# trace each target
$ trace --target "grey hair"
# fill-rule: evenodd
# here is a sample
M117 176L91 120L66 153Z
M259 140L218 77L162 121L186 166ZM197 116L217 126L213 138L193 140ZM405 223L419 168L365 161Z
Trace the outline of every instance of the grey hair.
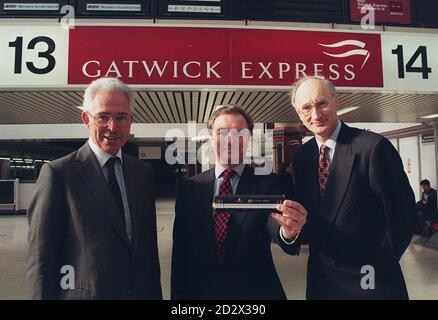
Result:
M318 80L320 81L326 86L330 93L332 97L336 97L336 89L332 82L329 80L319 76L304 76L295 82L293 85L294 86L289 95L290 95L292 105L296 108L295 102L295 98L297 90L301 84L302 84L308 80Z
M83 99L83 111L87 112L91 112L93 100L98 93L103 91L108 92L115 92L113 91L119 92L125 95L128 98L131 114L134 110L133 99L131 91L129 87L123 82L116 78L101 78L96 80L95 80L86 88Z

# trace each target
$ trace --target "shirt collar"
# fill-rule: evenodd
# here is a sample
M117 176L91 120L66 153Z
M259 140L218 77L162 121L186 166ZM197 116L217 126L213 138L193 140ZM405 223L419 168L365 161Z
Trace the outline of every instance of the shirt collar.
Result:
M324 143L321 142L315 137L316 140L318 145L318 150L320 150L321 146L323 144L330 148L332 150L334 150L336 145L336 143L341 127L342 124L340 120L338 119L337 127L328 140Z
M223 167L221 164L217 163L216 162L215 169L215 179L218 179L227 168ZM245 167L245 164L240 164L236 166L232 169L232 170L240 176L241 176Z
M93 152L96 157L101 168L103 168L109 158L113 157L112 155L106 152L96 145L94 141L90 138L89 137L88 142L88 143ZM121 150L120 148L118 152L115 156L119 158L120 158L121 164L122 162Z

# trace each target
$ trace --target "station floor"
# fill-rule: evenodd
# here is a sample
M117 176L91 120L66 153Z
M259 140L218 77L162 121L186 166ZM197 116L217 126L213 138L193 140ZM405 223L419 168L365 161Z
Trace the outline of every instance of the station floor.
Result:
M26 269L27 237L27 219L25 215L19 216L0 216L0 300L11 299L29 299L26 287L25 275ZM420 244L416 235L400 261L407 284L410 298L414 300L438 300L438 251L426 248ZM307 245L302 248L300 256L287 256L274 244L272 250L276 266L288 298L292 300L305 300L306 270L306 265L308 254ZM170 264L172 231L174 212L174 200L157 200L157 213L158 237L162 278L163 297L168 300L170 296Z

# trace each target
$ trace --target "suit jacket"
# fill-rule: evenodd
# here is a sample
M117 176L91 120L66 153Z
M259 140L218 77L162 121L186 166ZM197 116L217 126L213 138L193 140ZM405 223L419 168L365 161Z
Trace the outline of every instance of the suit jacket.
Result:
M272 238L279 243L279 225L271 218L270 214L241 212L232 214L230 221L225 247L225 256L222 265L218 264L215 255L215 243L213 231L212 205L215 175L213 168L187 180L181 186L177 197L173 239L171 291L172 299L287 299L274 266L270 247ZM262 176L254 175L254 168L246 166L241 176L235 194L287 194L287 187L281 185L276 175ZM298 254L297 246L291 245L297 250L293 253ZM291 253L294 248L289 248Z
M422 192L422 200L426 200L426 204L422 204L421 207L423 207L426 212L427 216L427 220L432 220L430 221L435 222L437 219L437 192L435 189L431 188L430 189L426 197L426 192Z
M29 230L28 281L34 299L162 299L157 243L155 202L152 170L149 166L135 158L122 154L124 172L132 221L132 241L128 240L117 206L105 177L88 143L72 154L43 165L36 186L36 190L28 210L30 225ZM60 285L61 278L68 274L61 274L60 270L65 264L74 267L74 289L63 290Z
M307 278L307 299L406 299L408 295L399 262L400 258L409 244L413 234L416 216L414 195L397 151L388 140L378 134L348 127L343 122L337 141L324 196L320 199L317 173L319 152L315 138L303 145L294 157L294 175L297 199L308 211L308 222L306 226L310 252L309 256ZM361 281L367 284L367 278L371 273L362 267L368 265L373 266L375 273L375 289L362 290Z

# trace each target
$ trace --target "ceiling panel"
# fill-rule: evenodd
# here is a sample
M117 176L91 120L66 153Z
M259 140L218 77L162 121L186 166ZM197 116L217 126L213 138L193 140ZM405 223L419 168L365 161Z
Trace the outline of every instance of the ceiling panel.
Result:
M134 92L134 99L136 107L134 114L134 121L138 123L183 123L189 121L206 122L216 105L232 103L240 105L249 112L256 122L299 122L298 117L291 106L287 92L281 91L220 91L216 90L182 91L162 91L140 90ZM82 104L83 91L0 91L0 124L26 124L81 123L80 110L76 107ZM360 93L344 92L339 94L340 108L356 106L360 108L352 112L342 115L341 119L348 122L425 122L420 117L438 112L438 94Z
M137 108L136 106L136 111L134 115L134 121L143 122L155 123L158 122L157 120L146 104L146 103L141 95L138 92L134 94L134 98ZM137 115L139 118L139 120L137 120Z

